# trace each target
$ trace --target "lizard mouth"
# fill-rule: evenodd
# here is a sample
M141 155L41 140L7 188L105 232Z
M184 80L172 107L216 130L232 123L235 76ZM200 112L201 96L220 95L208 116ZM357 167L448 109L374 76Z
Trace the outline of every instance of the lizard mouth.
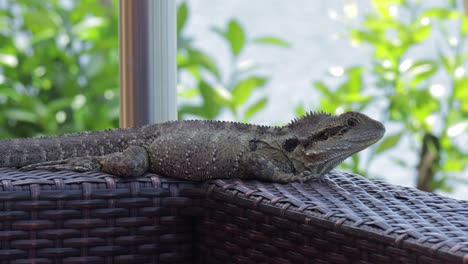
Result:
M364 134L359 137L345 139L337 143L332 146L328 145L325 147L320 148L331 150L342 153L340 155L350 156L355 153L364 149L374 144L380 140L384 134L384 130L383 132L368 134ZM307 157L312 158L317 155L324 151L317 151L316 147L311 147L313 148L305 149L304 153Z
M367 147L377 142L384 136L385 132L385 130L383 129L379 131L374 133L362 134L359 137L347 139L347 141L351 142L357 145L361 145L361 144L366 147Z

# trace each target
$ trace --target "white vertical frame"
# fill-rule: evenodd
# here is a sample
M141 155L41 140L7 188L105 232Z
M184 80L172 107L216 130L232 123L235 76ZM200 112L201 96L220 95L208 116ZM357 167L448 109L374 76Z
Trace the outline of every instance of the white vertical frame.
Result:
M177 47L176 24L176 4L174 0L119 0L119 31L121 102L121 127L131 127L177 119L176 92L177 69L176 60Z
M177 81L177 64L176 60L177 54L177 35L176 0L149 0L149 27L150 31L149 36L150 49L148 50L149 58L150 75L149 84L153 88L150 95L154 101L151 111L153 115L151 119L159 122L177 119L176 89Z

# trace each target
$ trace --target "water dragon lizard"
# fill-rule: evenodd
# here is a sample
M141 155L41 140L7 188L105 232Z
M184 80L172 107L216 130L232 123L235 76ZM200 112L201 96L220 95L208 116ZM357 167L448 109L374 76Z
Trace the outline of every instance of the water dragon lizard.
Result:
M385 128L381 123L357 112L348 112L336 116L324 113L310 113L281 127L265 126L219 121L173 121L136 128L129 128L71 134L56 136L0 140L0 167L18 167L23 170L43 169L48 170L99 171L123 177L139 176L147 172L188 180L200 181L219 178L230 178L253 179L283 183L318 179L331 170L349 156L377 142L385 134Z

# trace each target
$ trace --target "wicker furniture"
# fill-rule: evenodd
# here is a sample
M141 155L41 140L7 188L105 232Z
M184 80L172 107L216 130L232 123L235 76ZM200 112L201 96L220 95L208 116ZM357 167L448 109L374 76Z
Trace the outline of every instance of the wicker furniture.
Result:
M21 172L3 167L0 171L0 263L468 263L468 202L451 199L411 189L368 180L360 176L333 171L326 182L287 185L266 183L256 181L218 180L205 183L190 183L149 174L137 179L124 180L100 173L47 172L43 171Z

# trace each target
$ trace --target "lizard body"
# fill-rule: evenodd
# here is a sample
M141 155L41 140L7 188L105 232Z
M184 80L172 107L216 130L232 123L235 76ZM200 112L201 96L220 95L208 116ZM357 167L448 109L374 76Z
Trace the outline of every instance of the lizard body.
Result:
M217 178L249 178L284 183L294 181L302 181L319 178L335 167L346 158L378 141L383 135L385 130L382 124L360 113L351 112L336 116L320 113L311 113L282 127L261 126L231 122L213 121L174 121L136 128L119 129L63 135L63 136L0 140L0 167L18 167L24 170L39 169L85 171L100 171L119 176L138 176L148 171L171 177L199 181Z

